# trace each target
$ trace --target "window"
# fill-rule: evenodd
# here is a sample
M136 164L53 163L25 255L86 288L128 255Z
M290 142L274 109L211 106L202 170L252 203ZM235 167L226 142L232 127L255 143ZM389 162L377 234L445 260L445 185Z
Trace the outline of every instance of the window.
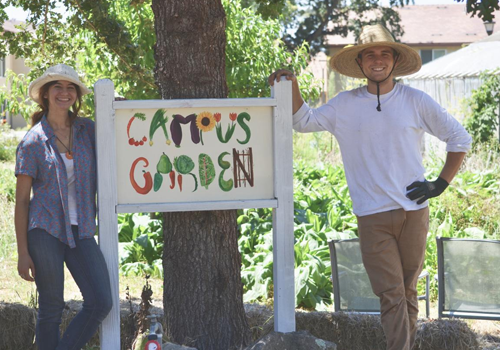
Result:
M427 63L431 61L446 55L447 51L448 50L442 49L428 49L426 50L420 50L420 54L422 61L423 64Z
M6 74L5 69L6 71L5 66L5 57L0 57L0 77L5 77L5 72Z

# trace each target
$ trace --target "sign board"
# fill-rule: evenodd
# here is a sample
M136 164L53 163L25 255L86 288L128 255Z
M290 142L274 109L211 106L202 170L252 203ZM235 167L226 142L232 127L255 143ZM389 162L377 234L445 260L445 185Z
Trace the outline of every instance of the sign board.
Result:
M237 200L274 199L273 179L272 125L273 107L261 107L227 108L123 109L116 111L115 133L116 137L118 204L141 203L151 203L206 202L220 200Z
M290 332L295 330L294 258L293 239L293 195L291 83L286 81L276 84L271 98L247 99L155 100L127 101L114 101L114 88L111 80L99 80L94 87L96 110L96 140L97 150L99 243L107 263L112 286L113 309L101 326L101 349L119 350L120 340L117 213L243 209L241 208L273 208L273 238L275 331Z

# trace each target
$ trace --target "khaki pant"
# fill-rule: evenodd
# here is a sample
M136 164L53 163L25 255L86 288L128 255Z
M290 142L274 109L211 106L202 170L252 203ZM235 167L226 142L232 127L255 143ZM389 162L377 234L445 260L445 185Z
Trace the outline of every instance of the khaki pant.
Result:
M415 342L418 313L418 297L416 288L418 277L422 270L425 255L426 239L429 223L429 212L428 208L415 211L405 211L401 209L358 217L358 228L363 262L371 283L373 291L380 299L381 309L381 321L387 341L387 350L411 350Z

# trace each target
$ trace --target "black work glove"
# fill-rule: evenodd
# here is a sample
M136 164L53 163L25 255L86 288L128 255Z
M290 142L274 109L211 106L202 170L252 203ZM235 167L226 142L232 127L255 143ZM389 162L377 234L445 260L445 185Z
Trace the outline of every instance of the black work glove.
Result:
M449 185L447 181L440 177L438 177L435 181L429 182L431 181L424 180L423 182L419 181L414 182L405 189L409 191L406 196L408 198L411 200L417 200L418 198L417 204L420 204L427 200L427 199L439 196Z

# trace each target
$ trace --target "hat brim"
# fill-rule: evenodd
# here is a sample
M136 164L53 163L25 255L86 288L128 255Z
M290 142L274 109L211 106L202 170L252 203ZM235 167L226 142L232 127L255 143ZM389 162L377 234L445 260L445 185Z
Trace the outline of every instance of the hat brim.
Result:
M394 77L409 75L419 71L422 65L421 59L418 53L413 49L407 45L393 42L373 42L344 48L336 54L330 59L330 65L332 69L341 74L354 78L358 78L362 79L366 78L363 74L360 68L356 62L359 54L364 50L371 47L384 46L390 47L396 50L399 56L393 72Z
M79 81L67 75L61 74L57 74L49 73L38 78L32 82L29 86L29 95L31 99L37 103L41 102L39 94L40 88L46 84L53 81L57 81L61 80L68 81L80 87L81 92L82 96L93 92L89 89Z

